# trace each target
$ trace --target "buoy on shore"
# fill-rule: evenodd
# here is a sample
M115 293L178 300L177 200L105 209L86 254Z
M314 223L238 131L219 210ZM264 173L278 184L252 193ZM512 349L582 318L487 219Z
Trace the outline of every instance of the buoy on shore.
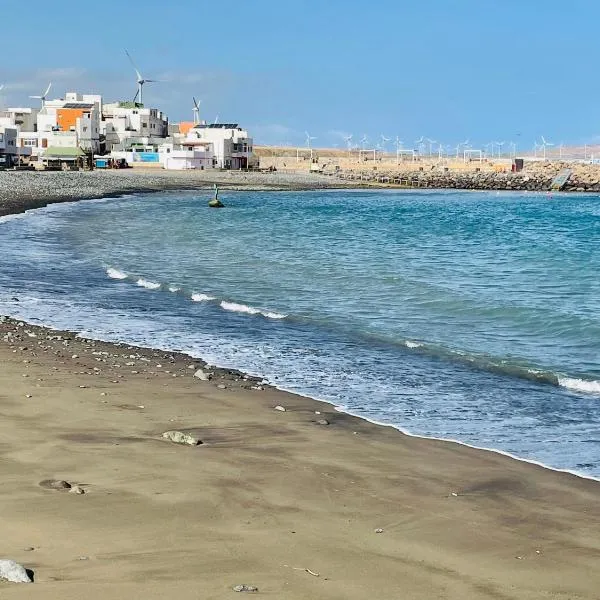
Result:
M220 208L224 207L224 204L219 200L218 195L218 188L217 184L214 184L214 189L215 191L214 198L208 202L208 206L212 208Z

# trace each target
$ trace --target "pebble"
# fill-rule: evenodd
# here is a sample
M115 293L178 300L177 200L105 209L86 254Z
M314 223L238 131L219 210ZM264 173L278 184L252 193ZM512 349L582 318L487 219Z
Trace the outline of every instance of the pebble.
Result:
M233 587L233 591L238 592L258 592L258 588L257 587L252 585L241 584Z
M378 534L380 533L383 533L384 530L382 528L378 528L373 531Z
M50 479L46 480L42 480L39 484L42 488L57 490L67 490L72 488L71 484L64 480L59 480Z
M170 430L172 431L167 431L162 434L162 437L166 439L175 443L187 445L196 446L202 444L202 441L197 438L193 436L180 431L174 430Z
M324 419L320 419L316 422L320 425L324 426L328 426L330 424L328 420Z
M280 405L278 405L274 407L274 409L282 412L286 412L286 408Z
M204 371L202 369L198 369L194 374L194 377L199 379L203 381L207 381L211 379L212 378L212 374Z
M70 493L81 495L86 493L84 489L77 485L73 485L69 490Z
M226 389L226 385L224 384L218 384L217 387L219 389Z

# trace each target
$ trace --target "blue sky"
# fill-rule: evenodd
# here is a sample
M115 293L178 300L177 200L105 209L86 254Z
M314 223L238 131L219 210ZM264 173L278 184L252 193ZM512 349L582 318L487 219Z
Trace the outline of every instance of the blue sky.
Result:
M172 121L192 119L192 95L202 100L202 118L238 122L251 130L257 142L303 144L305 129L316 137L315 146L344 145L343 135L352 133L357 141L365 133L372 142L382 134L393 139L397 135L410 147L423 135L453 145L467 137L477 144L499 139L516 141L520 148L528 148L542 135L557 143L600 142L600 80L596 74L600 56L600 3L596 0L411 0L293 0L232 0L228 3L200 0L104 0L99 3L51 3L44 0L30 0L25 13L20 2L0 1L3 48L16 48L0 61L1 105L31 105L27 95L39 93L53 80L52 98L71 90L103 93L106 100L131 99L135 92L135 75L122 49L128 48L144 76L164 80L145 87L145 102L164 109Z

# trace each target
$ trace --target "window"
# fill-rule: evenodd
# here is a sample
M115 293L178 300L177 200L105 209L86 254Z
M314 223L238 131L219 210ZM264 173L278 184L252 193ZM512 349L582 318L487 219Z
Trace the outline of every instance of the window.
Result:
M0 133L0 141L1 143L4 139L4 134L2 133Z
M86 126L83 127L83 132L87 132L88 127Z
M147 123L142 123L142 127L145 128L147 128Z

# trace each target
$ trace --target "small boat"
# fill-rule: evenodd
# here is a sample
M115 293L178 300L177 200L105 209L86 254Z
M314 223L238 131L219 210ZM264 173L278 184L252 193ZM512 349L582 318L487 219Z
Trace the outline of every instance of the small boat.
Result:
M214 188L215 191L214 198L208 202L208 206L211 208L221 208L225 206L219 199L218 196L218 187L215 183Z

